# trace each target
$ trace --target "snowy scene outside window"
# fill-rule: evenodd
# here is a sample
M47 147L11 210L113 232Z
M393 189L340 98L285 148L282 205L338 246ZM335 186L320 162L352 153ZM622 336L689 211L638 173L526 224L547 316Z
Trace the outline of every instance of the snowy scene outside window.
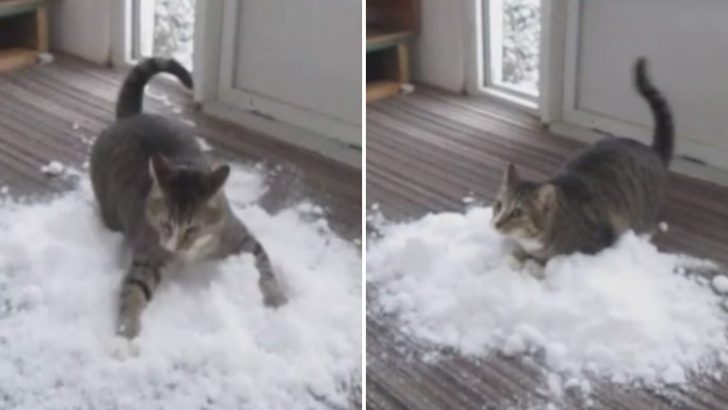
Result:
M512 89L533 96L538 95L539 66L540 12L540 0L491 0L489 10L490 23L488 36L490 52L487 61L490 61L490 83Z
M194 26L194 18L195 0L157 0L155 8L153 52L155 56L173 57L182 63L187 69L192 69L193 38Z
M141 0L135 0L133 4L134 10L134 21L132 26L134 42L133 59L140 59L154 56L175 58L191 71L193 67L193 45L194 23L195 0L157 0L153 1Z

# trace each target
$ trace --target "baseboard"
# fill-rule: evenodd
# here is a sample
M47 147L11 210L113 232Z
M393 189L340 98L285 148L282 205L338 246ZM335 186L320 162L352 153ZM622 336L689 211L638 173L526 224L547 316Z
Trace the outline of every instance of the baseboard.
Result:
M220 102L202 103L203 112L235 123L247 128L263 133L279 140L317 153L325 157L358 169L362 169L362 157L360 148L341 142L320 134L281 122L247 111L240 110Z

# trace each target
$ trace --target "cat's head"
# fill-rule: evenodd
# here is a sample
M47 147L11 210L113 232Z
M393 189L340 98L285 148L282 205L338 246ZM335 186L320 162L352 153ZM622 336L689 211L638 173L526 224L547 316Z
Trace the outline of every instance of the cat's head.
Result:
M556 202L557 189L554 185L547 183L538 183L522 180L513 164L509 164L504 174L501 186L493 205L493 215L491 223L494 228L501 233L510 237L520 239L536 239L540 237L553 213Z
M151 158L149 164L149 171L153 181L152 187L146 201L146 217L151 226L156 230L161 246L170 252L182 254L193 253L218 235L223 228L226 209L222 189L231 169L226 165L219 166L211 170L202 169L185 165L176 165L163 156L158 155Z

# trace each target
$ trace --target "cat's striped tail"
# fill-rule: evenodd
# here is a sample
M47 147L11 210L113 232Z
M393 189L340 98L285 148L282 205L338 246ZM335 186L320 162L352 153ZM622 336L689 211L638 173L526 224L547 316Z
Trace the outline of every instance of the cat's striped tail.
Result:
M674 149L674 131L673 116L669 105L659 90L656 89L650 80L647 71L647 63L645 58L641 57L636 61L634 69L634 77L635 85L639 93L647 102L653 114L654 122L654 134L652 146L653 150L660 156L664 164L668 165L673 155Z
M117 102L116 111L116 118L120 119L140 113L142 109L143 91L148 81L155 75L162 72L170 73L176 76L187 88L192 89L193 85L193 80L188 70L183 67L180 63L173 59L155 57L146 59L137 64L128 74L120 90Z

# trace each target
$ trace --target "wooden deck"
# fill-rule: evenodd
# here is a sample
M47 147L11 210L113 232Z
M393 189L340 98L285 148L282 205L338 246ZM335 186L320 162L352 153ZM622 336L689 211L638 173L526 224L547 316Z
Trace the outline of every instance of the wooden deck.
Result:
M494 198L503 170L508 162L516 162L524 177L537 179L552 172L563 160L581 148L583 144L544 132L535 119L494 102L475 100L421 87L414 94L386 100L367 106L367 205L379 204L381 212L391 220L415 219L429 212L464 209L462 198L469 195L488 203ZM367 407L371 409L480 409L541 408L545 398L540 364L496 355L476 362L450 352L443 352L442 359L432 364L417 360L427 349L400 333L391 319L368 312L366 336L367 376ZM710 258L728 264L728 189L682 176L672 174L665 218L670 230L655 239L661 249ZM728 380L721 382L706 380L688 390L678 389L659 395L649 391L602 384L596 386L593 396L595 409L728 409ZM585 406L576 399L567 402L566 408L581 409ZM368 290L370 302L376 288Z
M63 178L50 178L42 174L40 167L54 160L81 170L90 146L83 141L95 136L113 121L116 95L125 73L86 63L70 57L56 56L56 62L7 74L0 75L0 187L8 186L10 195L37 199L58 193L72 186L73 182ZM275 171L268 176L268 191L261 200L262 206L271 211L289 206L304 198L310 199L324 208L332 229L348 240L361 238L361 171L340 164L316 154L284 143L266 136L208 116L198 111L183 87L171 81L154 80L144 101L144 110L177 117L195 123L198 131L224 158L248 164L260 164ZM353 391L351 408L361 408L361 394Z

